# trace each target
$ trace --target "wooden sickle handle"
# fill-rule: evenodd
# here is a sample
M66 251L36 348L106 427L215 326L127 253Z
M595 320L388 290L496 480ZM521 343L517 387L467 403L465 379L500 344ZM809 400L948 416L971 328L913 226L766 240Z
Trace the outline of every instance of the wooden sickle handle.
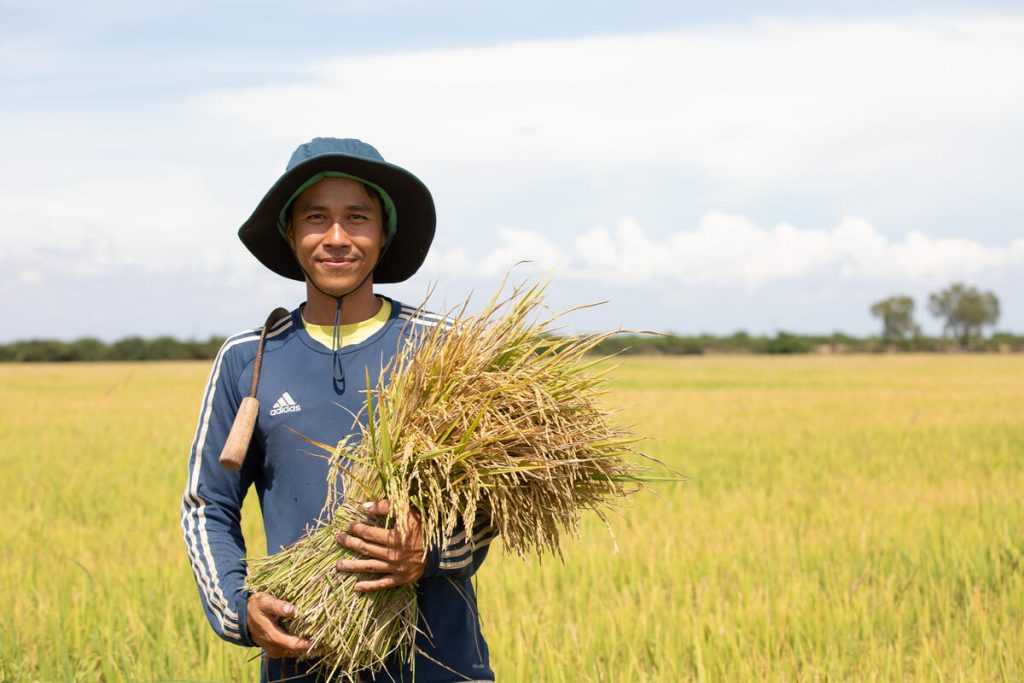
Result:
M229 471L236 472L240 470L244 462L259 413L259 403L256 396L263 356L265 342L268 331L281 320L289 315L288 311L282 308L277 308L268 317L260 333L253 370L250 395L243 398L234 419L231 430L219 456L220 465Z

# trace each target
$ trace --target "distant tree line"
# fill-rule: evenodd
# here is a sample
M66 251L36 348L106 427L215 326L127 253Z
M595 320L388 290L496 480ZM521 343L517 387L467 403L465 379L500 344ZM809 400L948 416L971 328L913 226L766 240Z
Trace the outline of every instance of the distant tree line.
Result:
M829 335L800 335L782 331L772 336L756 336L740 331L730 336L697 335L689 336L672 334L656 335L642 335L624 334L614 336L598 344L594 351L600 354L651 355L746 354L797 354L820 353L824 354L906 352L948 352L964 349L949 338L918 336L893 343L880 337L857 338L840 332ZM972 346L970 350L980 352L1024 352L1024 336L1000 331Z
M600 343L594 350L600 354L655 355L742 354L868 353L878 353L897 350L912 352L945 352L964 349L956 339L918 335L895 340L883 336L860 338L837 332L830 335L801 335L782 331L770 336L757 336L740 331L728 336L660 334L623 334L614 336ZM0 362L138 361L171 360L208 360L214 358L225 338L212 337L205 341L180 341L170 337L147 339L130 337L108 344L94 338L84 338L69 342L50 340L25 340L0 345ZM999 332L973 344L969 349L981 352L1024 352L1024 335Z
M648 354L758 353L774 354L815 353L872 353L893 351L938 352L965 350L992 352L1024 352L1024 336L1005 332L996 332L986 338L984 334L985 327L994 327L1000 314L999 300L993 292L984 292L963 283L955 283L949 287L931 294L928 301L929 312L943 321L943 335L939 337L925 337L914 317L915 303L912 297L902 295L892 296L873 304L869 311L883 322L882 334L877 337L858 338L840 333L825 336L803 335L782 332L766 337L753 336L741 331L727 337L664 335L655 336L619 335L604 341L595 349L601 353Z
M777 354L814 353L873 353L894 351L937 352L968 350L987 352L1024 352L1024 336L1005 332L996 332L985 338L985 327L994 327L1000 315L999 300L993 292L984 292L963 283L955 283L947 288L931 294L928 300L929 312L943 322L943 336L929 337L922 334L920 325L914 320L915 303L912 297L901 295L892 296L872 304L870 312L882 321L882 334L876 337L858 338L841 333L819 336L779 332L773 336L753 336L741 331L727 337L664 335L655 336L619 335L602 342L596 350L601 353L650 354L754 353Z
M757 336L741 331L729 336L700 335L690 336L673 334L653 335L622 334L611 337L598 345L594 351L601 354L652 355L692 355L709 353L740 354L865 353L873 353L897 350L919 352L945 352L962 348L954 341L944 338L917 336L895 341L879 337L858 338L838 332L830 335L800 335L782 331L772 336ZM205 341L180 341L170 337L149 338L131 337L108 344L93 338L84 338L69 342L50 340L25 340L0 345L0 362L141 361L170 360L208 360L214 358L225 338L212 337ZM1024 336L1000 332L972 346L971 350L993 352L1024 352Z
M895 351L924 352L944 352L962 350L986 352L1024 352L1024 335L998 331L985 338L984 329L995 325L1000 313L998 298L991 292L983 292L962 282L929 295L929 311L944 322L942 337L925 337L914 318L915 302L911 296L895 295L874 303L869 311L882 322L882 335L860 338L837 332L830 335L805 335L783 332L770 336L755 336L742 331L724 337L705 334L693 336L670 334L618 334L601 342L594 351L601 354L689 355L711 353L754 354L850 353L875 353ZM50 340L29 340L0 345L0 362L132 361L213 359L224 341L223 337L211 337L205 341L181 341L165 335L151 340L133 336L108 344L96 338L84 338L69 342Z
M183 341L167 336L150 339L133 336L109 344L94 338L83 338L68 342L52 340L25 340L0 345L0 362L135 361L213 359L224 341L224 337L211 337L205 341Z

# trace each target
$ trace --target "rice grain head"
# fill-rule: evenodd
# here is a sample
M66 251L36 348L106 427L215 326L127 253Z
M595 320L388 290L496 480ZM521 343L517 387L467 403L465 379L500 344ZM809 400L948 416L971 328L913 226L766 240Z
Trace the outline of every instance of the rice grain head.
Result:
M502 538L504 551L518 556L560 554L564 536L579 536L581 513L591 510L607 523L606 514L631 493L643 488L651 470L636 461L647 457L636 448L640 438L615 422L601 404L608 370L594 372L597 362L586 355L613 332L572 337L554 336L555 324L565 314L541 315L547 280L529 286L501 287L479 313L471 315L466 302L449 317L450 324L412 331L376 389L367 393L361 439L353 445L345 441L332 448L328 499L321 519L305 538L274 556L249 562L248 588L293 602L297 615L286 624L290 632L308 637L313 646L304 658L318 658L317 668L328 673L380 670L391 657L413 658L417 623L415 588L411 586L359 594L352 587L364 577L336 572L337 560L356 556L335 542L335 534L357 520L392 526L407 534L409 512L418 513L425 547L441 547L461 531L471 538L477 520L487 519ZM372 520L351 501L387 498L390 508L388 520Z

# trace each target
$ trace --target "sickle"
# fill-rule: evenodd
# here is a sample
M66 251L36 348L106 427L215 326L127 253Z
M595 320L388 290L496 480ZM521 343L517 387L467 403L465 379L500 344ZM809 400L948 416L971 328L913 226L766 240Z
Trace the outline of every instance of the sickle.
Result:
M243 398L235 417L230 432L219 456L220 465L229 471L236 472L241 469L252 437L259 410L259 403L256 396L266 336L269 329L290 314L283 308L276 308L270 314L261 330L253 370L250 395Z

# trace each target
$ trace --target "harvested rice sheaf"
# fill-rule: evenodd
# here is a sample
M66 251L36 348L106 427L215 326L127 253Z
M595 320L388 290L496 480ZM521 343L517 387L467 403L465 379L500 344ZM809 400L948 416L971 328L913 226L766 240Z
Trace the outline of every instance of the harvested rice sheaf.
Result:
M407 534L408 511L418 510L425 546L442 547L447 539L472 528L478 519L488 519L500 534L505 552L522 556L550 552L560 556L564 535L578 535L581 512L591 509L601 518L624 497L643 487L649 471L636 463L638 437L612 421L600 404L607 371L594 371L599 361L584 356L611 333L572 337L553 336L560 315L544 317L542 306L545 283L516 288L506 297L503 288L474 316L464 306L450 318L451 325L429 327L403 348L375 391L367 392L366 425L356 446L343 443L331 449L330 492L321 522L302 539L277 555L249 562L248 588L293 602L297 615L285 624L289 631L312 641L305 658L315 658L325 674L381 669L390 656L412 657L416 630L416 593L413 586L356 594L353 585L366 577L336 572L337 561L356 556L334 540L354 520L392 525ZM388 499L389 519L371 519L354 501Z

